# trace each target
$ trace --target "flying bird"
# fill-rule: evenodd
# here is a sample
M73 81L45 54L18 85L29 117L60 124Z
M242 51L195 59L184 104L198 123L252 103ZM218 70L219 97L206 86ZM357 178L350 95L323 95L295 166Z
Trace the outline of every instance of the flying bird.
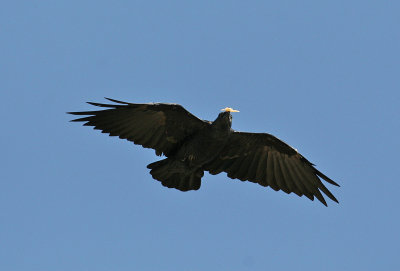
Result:
M150 164L146 167L151 169L150 174L164 186L182 191L199 190L205 170L214 175L225 171L229 178L257 183L265 187L270 187L276 191L281 190L289 194L293 192L299 196L305 196L311 200L315 198L327 206L321 191L333 201L338 202L334 195L326 188L321 179L335 186L340 186L318 170L295 149L273 135L266 133L252 133L235 131L231 128L232 120L232 112L239 112L228 107L221 110L217 118L212 122L199 119L178 104L157 103L139 104L124 102L112 99L106 98L114 104L87 102L104 110L77 112L67 112L70 114L84 116L71 121L78 122L84 122L84 126L92 126L96 129L113 136L117 136L147 148L152 148L158 156L165 156L165 159Z

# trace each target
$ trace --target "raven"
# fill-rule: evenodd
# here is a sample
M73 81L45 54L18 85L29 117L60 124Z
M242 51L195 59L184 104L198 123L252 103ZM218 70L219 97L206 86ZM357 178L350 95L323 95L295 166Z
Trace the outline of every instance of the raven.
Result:
M78 122L85 122L84 126L91 126L107 134L131 141L146 148L154 148L157 156L165 155L165 159L149 164L150 174L164 186L182 191L198 190L205 170L214 175L225 171L229 178L257 183L265 187L269 186L276 191L281 190L289 194L293 192L299 196L305 196L311 200L315 197L326 206L328 206L320 190L333 201L338 202L332 193L325 187L320 178L333 185L338 186L338 184L316 169L313 164L306 159L293 148L273 135L266 133L251 133L234 131L231 127L232 121L231 112L239 112L228 107L223 109L214 122L202 120L193 115L178 104L157 103L139 104L124 102L112 99L106 98L114 104L107 104L88 102L89 104L107 109L97 111L69 112L69 114L85 116L71 121Z

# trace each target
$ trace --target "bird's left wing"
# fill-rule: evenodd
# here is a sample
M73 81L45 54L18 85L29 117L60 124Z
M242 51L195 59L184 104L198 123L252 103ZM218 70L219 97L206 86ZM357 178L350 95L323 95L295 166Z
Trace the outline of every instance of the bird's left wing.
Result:
M209 122L201 120L189 112L180 105L176 104L155 103L153 104L136 104L123 102L107 98L105 98L117 104L105 104L88 102L89 104L100 107L106 108L106 110L78 112L68 112L74 115L84 115L85 117L76 119L71 121L85 122L84 126L92 126L97 129L112 136L118 136L122 139L126 139L147 148L151 148L155 149L157 155L164 155L169 156L176 146L180 144L182 140L199 130L209 125Z
M316 169L313 164L306 159L295 150L284 142L269 134L265 133L255 133L233 132L230 136L226 145L217 157L204 168L214 175L224 171L230 178L257 183L263 186L269 186L276 191L281 190L287 193L293 192L299 196L304 195L313 201L314 196L325 205L327 205L325 200L320 191L320 190L335 202L338 202L334 196L325 186L321 181L319 177L331 184L338 186L339 185Z

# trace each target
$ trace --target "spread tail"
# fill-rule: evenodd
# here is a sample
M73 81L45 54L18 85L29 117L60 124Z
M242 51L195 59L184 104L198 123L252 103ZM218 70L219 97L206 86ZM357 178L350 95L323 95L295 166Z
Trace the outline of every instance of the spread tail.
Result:
M178 160L174 160L166 157L166 159L155 162L148 165L147 168L151 169L150 173L153 178L161 182L163 186L170 188L175 188L182 191L197 190L201 187L201 179L204 174L203 170L189 168L185 163Z

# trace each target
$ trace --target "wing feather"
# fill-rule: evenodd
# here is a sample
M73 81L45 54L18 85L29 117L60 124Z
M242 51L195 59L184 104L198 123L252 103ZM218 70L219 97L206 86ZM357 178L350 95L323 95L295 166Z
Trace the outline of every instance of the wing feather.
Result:
M232 162L229 168L229 173L227 174L231 176L228 176L232 178L237 178L237 174L244 159L244 157L240 157L240 158L232 160Z
M304 195L304 192L303 185L300 184L298 179L295 173L294 173L290 163L287 161L289 160L287 156L288 155L281 155L281 159L280 163L282 164L282 169L284 166L284 172L287 176L287 183L290 185L293 192L300 196Z
M279 191L281 188L280 184L280 180L277 179L275 174L274 157L272 153L271 152L268 156L266 172L266 176L267 182L275 191ZM274 187L270 184L274 183Z
M274 174L275 178L278 183L278 187L286 193L291 193L291 191L287 183L287 181L283 173L285 171L283 170L282 170L280 162L277 154L274 153L273 156L273 160Z
M290 167L291 171L291 173L297 185L302 193L311 200L314 200L314 197L312 192L311 191L313 190L312 186L309 186L309 183L307 179L303 177L303 176L298 170L296 166L295 160L291 159L287 159L288 166Z
M248 174L248 169L250 166L252 162L252 157L248 157L247 154L245 158L239 167L238 171L237 172L237 178L244 181L248 179L247 172Z
M106 99L116 104L108 104L89 102L89 104L97 107L106 108L102 110L75 112L68 112L72 115L85 116L71 121L76 122L84 122L84 126L92 126L96 129L113 136L118 136L122 139L126 139L147 148L151 148L155 149L157 155L163 155L170 156L176 148L184 139L209 125L209 122L200 120L178 104L165 104L161 103L149 104L134 104L107 98Z
M247 175L246 181L247 180L256 180L256 177L258 165L258 161L263 152L261 151L263 150L255 150L253 156L252 154L253 158L251 164L246 175ZM260 185L267 186L267 182L266 182Z
M312 201L315 196L322 204L327 205L326 201L321 193L322 192L332 200L338 202L334 196L325 186L321 181L321 179L331 184L339 186L338 184L316 169L313 164L306 159L294 149L284 142L269 134L236 132L232 132L225 147L213 161L204 166L204 169L209 171L212 175L223 171L227 173L229 178L237 178L243 181L248 181L257 183L263 186L269 186L276 191L281 190L287 193L294 193L300 196L304 195Z
M265 152L260 152L260 155L258 161L257 169L255 178L258 183L264 186L268 186L268 183L265 177L265 165L268 158L268 154Z

